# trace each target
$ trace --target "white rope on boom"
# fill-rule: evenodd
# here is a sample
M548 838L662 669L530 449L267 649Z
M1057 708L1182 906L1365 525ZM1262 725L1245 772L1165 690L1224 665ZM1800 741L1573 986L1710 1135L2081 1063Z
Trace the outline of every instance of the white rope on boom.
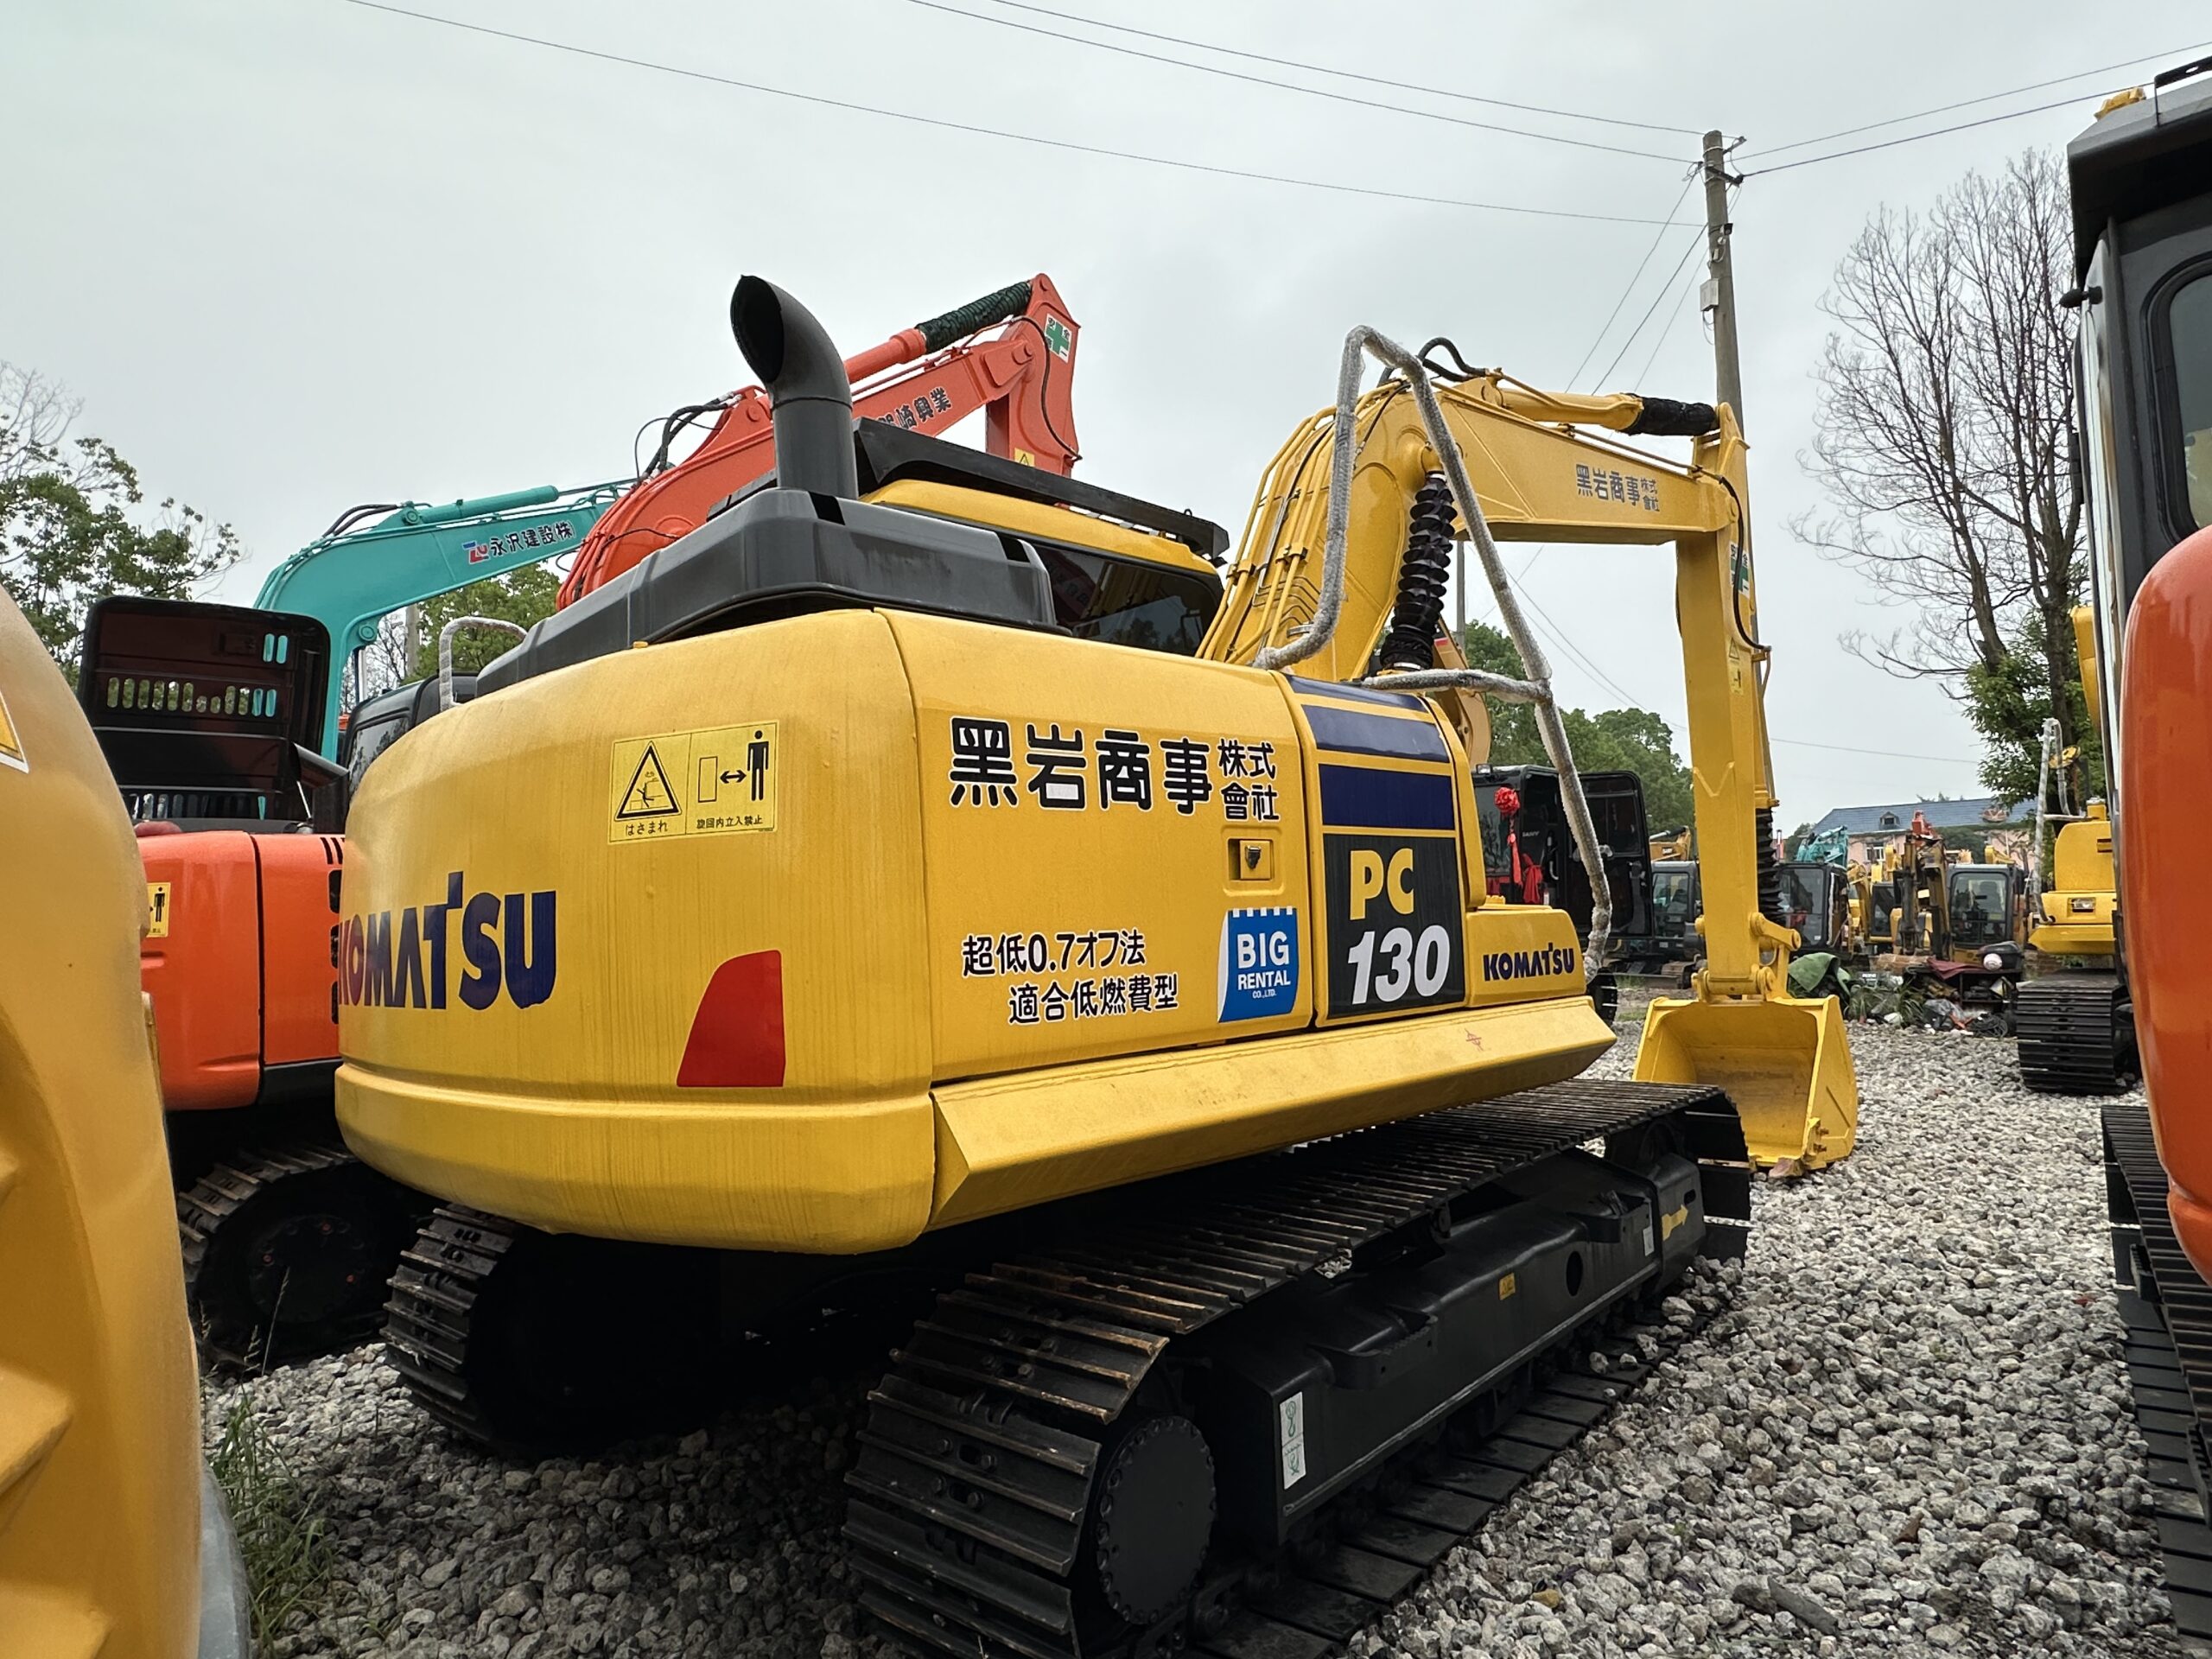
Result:
M1559 777L1574 849L1590 882L1592 909L1584 958L1586 980L1595 976L1611 938L1612 907L1605 861L1553 691L1549 666L1522 611L1465 467L1464 456L1446 421L1427 369L1414 355L1372 328L1360 326L1347 334L1340 367L1332 439L1331 479L1323 578L1313 620L1301 633L1282 646L1265 648L1255 658L1255 667L1283 668L1319 652L1333 635L1341 611L1349 530L1349 505L1356 442L1355 411L1366 356L1372 356L1406 377L1432 448L1440 461L1463 523L1480 559L1500 614L1528 677L1520 680L1474 669L1414 671L1371 677L1358 683L1381 688L1414 690L1459 688L1530 704L1548 758Z

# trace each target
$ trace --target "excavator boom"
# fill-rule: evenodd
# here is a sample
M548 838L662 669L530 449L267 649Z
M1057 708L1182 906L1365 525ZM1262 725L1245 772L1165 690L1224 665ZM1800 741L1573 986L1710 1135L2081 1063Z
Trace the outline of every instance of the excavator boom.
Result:
M911 327L844 361L856 416L938 434L980 410L986 412L988 452L1062 477L1070 474L1077 458L1071 382L1079 329L1050 278L1042 273ZM560 604L566 607L702 524L721 502L771 470L775 460L769 397L759 386L749 386L723 400L713 428L696 450L677 464L654 467L598 523L563 584ZM961 343L981 330L1001 322L1007 326L991 340ZM911 371L870 385L873 378L917 362Z
M1750 539L1740 507L1748 493L1743 440L1729 410L1632 396L1570 397L1536 391L1496 371L1418 388L1405 370L1353 402L1349 347L1344 404L1303 423L1265 472L1203 657L1266 667L1287 664L1317 679L1377 684L1371 665L1405 666L1396 619L1409 592L1426 580L1440 597L1440 575L1408 576L1409 521L1456 461L1474 501L1459 500L1459 524L1480 548L1503 615L1517 617L1491 539L1674 546L1703 901L1706 957L1689 1001L1655 1001L1637 1062L1640 1079L1723 1084L1738 1103L1755 1158L1820 1165L1847 1154L1855 1135L1856 1091L1838 1008L1788 995L1788 959L1798 939L1772 912L1774 794L1762 690L1769 652L1758 635ZM1680 465L1620 443L1611 434L1694 436L1690 462ZM1357 436L1348 461L1335 448L1347 425ZM1529 676L1548 696L1548 671L1537 657ZM1532 701L1528 686L1503 693Z

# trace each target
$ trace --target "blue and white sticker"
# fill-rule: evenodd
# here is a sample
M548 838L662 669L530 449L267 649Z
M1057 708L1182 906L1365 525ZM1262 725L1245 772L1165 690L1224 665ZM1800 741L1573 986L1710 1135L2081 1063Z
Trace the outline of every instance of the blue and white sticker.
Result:
M1300 974L1298 912L1293 906L1232 909L1224 917L1217 972L1218 1019L1223 1023L1292 1014L1297 1002Z

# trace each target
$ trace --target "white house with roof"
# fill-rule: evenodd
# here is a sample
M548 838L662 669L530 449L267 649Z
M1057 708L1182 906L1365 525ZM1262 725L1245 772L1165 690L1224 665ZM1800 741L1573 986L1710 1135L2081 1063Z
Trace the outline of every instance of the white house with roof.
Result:
M1834 809L1811 827L1815 836L1841 830L1847 837L1851 861L1873 863L1909 830L1916 814L1923 815L1929 827L1938 830L1966 831L1977 836L2002 859L2025 864L2035 818L2032 802L2010 803L1999 797L1948 799L1939 798Z

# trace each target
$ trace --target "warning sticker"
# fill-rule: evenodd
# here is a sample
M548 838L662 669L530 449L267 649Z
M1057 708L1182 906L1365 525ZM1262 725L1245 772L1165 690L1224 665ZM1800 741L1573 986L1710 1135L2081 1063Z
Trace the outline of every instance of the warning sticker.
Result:
M161 938L168 937L171 914L171 882L150 882L146 883L148 900L148 920L145 933L147 938Z
M609 795L609 841L618 843L659 841L682 836L774 830L778 784L777 722L770 721L617 740L612 746Z
M24 772L29 770L28 762L16 729L8 709L3 693L0 693L0 766Z

